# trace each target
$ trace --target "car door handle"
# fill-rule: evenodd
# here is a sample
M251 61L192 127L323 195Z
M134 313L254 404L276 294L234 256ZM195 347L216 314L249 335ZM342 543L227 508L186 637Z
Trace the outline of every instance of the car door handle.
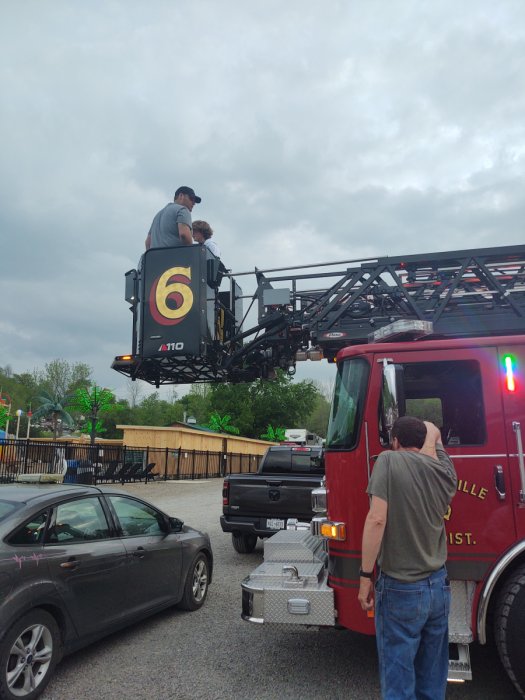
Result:
M76 559L72 558L67 561L60 564L60 567L64 569L71 570L78 568L79 564L79 563Z
M139 547L132 553L134 557L141 558L141 559L144 558L146 552L145 551L144 547Z

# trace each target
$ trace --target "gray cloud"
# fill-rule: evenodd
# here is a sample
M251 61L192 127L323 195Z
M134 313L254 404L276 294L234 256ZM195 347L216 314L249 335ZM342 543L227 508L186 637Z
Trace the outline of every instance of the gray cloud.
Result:
M130 347L130 315L123 300L123 273L137 263L153 214L170 199L179 183L192 185L204 198L193 214L211 222L228 268L239 270L417 252L521 243L524 212L525 129L522 118L525 98L525 8L520 0L436 3L369 1L243 3L239 0L199 0L186 4L157 0L145 4L136 0L82 3L66 0L49 3L28 0L4 6L0 35L0 66L2 163L0 167L0 299L0 362L22 372L57 357L89 362L99 382L123 391L124 383L109 367L113 355ZM300 373L333 373L333 368L306 365ZM242 284L249 294L254 285L243 277Z

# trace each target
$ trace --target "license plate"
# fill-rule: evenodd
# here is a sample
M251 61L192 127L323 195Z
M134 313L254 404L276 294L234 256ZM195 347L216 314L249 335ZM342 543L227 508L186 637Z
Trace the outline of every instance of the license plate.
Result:
M284 519L270 518L272 519L267 519L267 528L275 530L284 529L286 525L286 521Z

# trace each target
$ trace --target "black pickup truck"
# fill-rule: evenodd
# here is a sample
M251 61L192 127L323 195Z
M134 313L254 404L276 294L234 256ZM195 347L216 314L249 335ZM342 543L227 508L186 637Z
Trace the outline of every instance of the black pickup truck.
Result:
M269 537L279 530L286 528L288 519L292 518L309 522L313 516L311 505L311 491L319 486L324 475L324 466L322 448L318 447L287 446L271 446L262 458L257 474L230 475L225 478L223 489L223 514L220 519L222 531L232 533L232 545L238 553L249 553L255 548L258 537Z

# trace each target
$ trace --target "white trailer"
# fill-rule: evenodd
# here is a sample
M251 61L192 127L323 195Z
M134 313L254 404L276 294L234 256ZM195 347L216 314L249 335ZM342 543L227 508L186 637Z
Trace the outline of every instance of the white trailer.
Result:
M285 429L285 441L289 443L293 443L304 446L323 446L323 438L314 433L305 429Z

